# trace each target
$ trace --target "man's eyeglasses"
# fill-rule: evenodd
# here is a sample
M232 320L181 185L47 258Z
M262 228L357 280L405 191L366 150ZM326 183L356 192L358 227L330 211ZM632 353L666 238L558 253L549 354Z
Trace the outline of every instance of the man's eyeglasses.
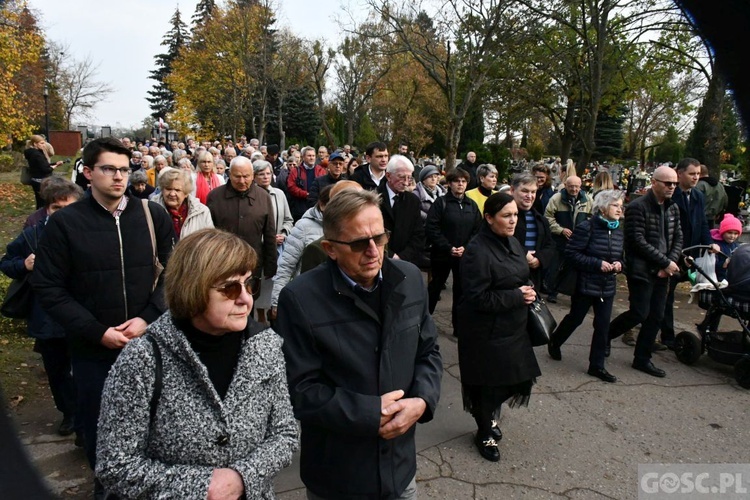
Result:
M662 183L664 186L668 188L675 187L678 185L678 182L662 181L664 180L657 179L653 179L654 181Z
M359 253L363 252L369 248L371 239L375 244L377 246L384 246L389 240L391 232L387 230L385 232L380 234L347 242L331 239L327 239L329 242L341 244L349 246L352 252Z
M98 167L102 172L105 175L110 177L114 176L116 172L119 172L123 177L127 177L131 174L132 170L130 167L126 167L118 168L106 165L104 166L100 166Z
M214 288L230 300L236 300L241 294L243 286L249 295L255 295L259 293L260 289L260 278L251 276L244 283L238 280L227 282L219 286L211 287Z

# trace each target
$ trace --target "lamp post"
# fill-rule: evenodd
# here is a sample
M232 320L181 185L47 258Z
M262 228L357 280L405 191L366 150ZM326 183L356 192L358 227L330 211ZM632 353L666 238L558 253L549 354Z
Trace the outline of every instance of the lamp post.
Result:
M49 93L47 84L45 83L43 90L44 101L45 107L45 136L47 141L49 141L49 134L50 130L49 125L49 120L48 103Z

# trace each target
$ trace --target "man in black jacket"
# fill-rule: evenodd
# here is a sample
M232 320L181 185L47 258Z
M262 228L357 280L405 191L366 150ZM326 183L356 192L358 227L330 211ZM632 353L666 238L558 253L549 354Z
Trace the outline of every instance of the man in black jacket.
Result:
M544 274L555 257L556 251L551 235L551 231L547 219L533 208L537 190L537 185L535 177L527 172L514 175L511 182L511 193L516 203L519 212L517 225L515 229L514 236L526 250L526 257L530 270L530 277L536 290L540 294Z
M156 273L155 256L165 267L174 242L174 231L168 213L156 204L124 196L130 171L131 151L115 138L101 138L90 142L83 150L83 173L92 185L90 195L52 215L40 240L31 281L43 308L65 331L71 353L71 362L77 393L76 427L83 433L85 449L91 468L95 469L97 425L102 389L109 370L123 347L132 339L143 335L148 324L155 320L166 310L162 290L162 279L155 280ZM155 249L147 220L149 216L153 222ZM95 494L104 494L97 483Z
M431 421L439 399L442 365L435 326L429 313L426 289L419 269L411 264L384 257L388 238L375 192L346 190L336 194L327 205L323 219L324 239L321 243L329 258L327 262L297 277L280 292L276 332L283 336L289 389L295 416L301 423L301 478L308 489L308 498L414 498L416 494L415 424Z
M661 166L655 170L651 180L652 187L642 196L628 204L624 217L626 275L628 284L630 309L610 322L609 340L616 338L641 323L635 350L632 367L655 377L665 377L665 371L654 366L651 360L651 351L663 318L670 278L679 274L678 262L682 246L682 236L679 209L671 199L677 185L677 173L669 166Z
M389 257L404 260L418 265L425 243L425 231L421 216L420 199L412 192L407 191L407 187L414 182L412 175L414 168L410 160L402 155L394 155L388 162L386 170L386 180L379 185L377 192L382 196L380 205L385 227L391 234L387 250Z
M381 142L372 142L366 146L365 157L366 163L362 164L355 170L350 178L360 184L365 190L375 191L383 182L389 158L389 154L386 144Z

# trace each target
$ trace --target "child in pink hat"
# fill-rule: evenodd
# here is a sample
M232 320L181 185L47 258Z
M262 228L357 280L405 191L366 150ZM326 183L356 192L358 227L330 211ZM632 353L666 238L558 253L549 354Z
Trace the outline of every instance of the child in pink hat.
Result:
M721 252L727 256L731 256L734 251L739 245L738 239L742 233L742 225L741 221L731 214L727 213L724 216L719 228L711 230L711 236L715 242L719 245ZM715 268L717 280L720 282L726 278L726 269L729 263L729 258L720 254L716 254L716 264Z

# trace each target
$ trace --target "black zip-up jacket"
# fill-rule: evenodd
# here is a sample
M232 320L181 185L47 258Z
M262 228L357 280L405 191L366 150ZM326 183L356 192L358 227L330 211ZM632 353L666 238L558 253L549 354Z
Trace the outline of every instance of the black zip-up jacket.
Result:
M682 235L679 210L678 206L670 200L664 200L664 212L666 231L666 243L667 251L662 253L659 249L659 244L663 230L661 226L661 209L652 191L648 190L646 194L629 203L626 208L624 221L626 273L630 279L649 280L654 279L658 271L669 266L670 260L678 264L681 253L682 245Z
M482 218L477 205L474 201L465 196L460 200L449 190L445 196L438 197L432 205L425 221L425 230L427 238L427 242L431 244L431 259L448 261L451 256L451 248L456 247L465 247L473 236L478 232L482 222Z
M111 350L101 344L101 339L107 329L121 324L131 318L139 317L151 324L166 310L163 294L163 276L153 291L154 272L153 255L150 234L141 200L131 198L118 220L90 195L52 215L39 242L34 271L31 276L31 283L47 313L65 329L72 355L77 358L115 360L120 349ZM163 208L152 202L148 202L154 224L159 260L165 267L174 242L174 230L169 216Z

